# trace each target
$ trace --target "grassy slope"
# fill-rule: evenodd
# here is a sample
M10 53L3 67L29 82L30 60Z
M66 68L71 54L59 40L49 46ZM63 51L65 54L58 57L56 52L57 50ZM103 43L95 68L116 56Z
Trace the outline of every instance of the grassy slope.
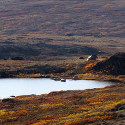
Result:
M77 58L81 56L87 57L87 55L92 54L79 51L82 47L87 46L96 48L100 51L106 52L101 57L109 55L120 51L124 51L125 45L124 39L125 28L124 17L125 5L124 0L94 0L96 1L91 0L83 1L79 0L75 1L70 0L58 1L55 0L51 1L45 0L38 1L34 0L30 1L16 0L11 1L5 0L0 0L0 41L1 59L16 56L22 56L29 60L53 60L64 59L59 61L40 62L32 61L0 61L0 70L10 70L14 71L31 67L32 72L37 65L44 65L48 64L60 66L70 70L70 72L67 71L66 74L55 74L61 77L68 77L73 74L77 76L76 78L89 79L96 79L100 80L100 75L87 74L82 74L84 63ZM124 110L116 111L115 106L120 103L125 103L125 95L124 84L116 84L116 85L102 89L97 89L81 91L53 92L47 95L41 95L21 96L14 98L14 102L10 103L6 103L0 102L0 123L6 125L13 124L27 125L32 124L36 125L49 124L66 124L70 125L77 124L89 124L94 122L96 124L103 121L108 122L108 124L121 124L118 122L123 122L124 118ZM62 51L68 49L64 55L58 55L59 50L55 52L57 45L61 46ZM77 53L66 53L71 51L72 46L75 46L80 45ZM104 81L106 79L110 80L113 76L101 76ZM118 76L118 80L124 81L124 76ZM86 69L92 66L91 65L87 65ZM80 62L79 66L75 64ZM68 44L68 48L64 47ZM31 77L35 77L31 73ZM114 108L114 112L110 110ZM37 73L36 77L40 75ZM51 53L56 55L50 55ZM18 74L22 76L24 74Z
M120 121L121 123L124 119L125 118L121 115L124 114L124 107L123 103L125 103L125 85L123 84L117 84L111 86L100 89L87 90L81 91L68 91L52 92L47 95L39 95L19 96L14 98L14 102L0 102L0 120L1 124L8 125L12 124L15 125L19 124L22 125L47 125L54 124L58 125L62 124L69 125L80 125L94 123L96 124L99 123L101 124L104 121L110 123L108 124L112 123L116 124ZM122 104L122 106L117 107L118 104Z

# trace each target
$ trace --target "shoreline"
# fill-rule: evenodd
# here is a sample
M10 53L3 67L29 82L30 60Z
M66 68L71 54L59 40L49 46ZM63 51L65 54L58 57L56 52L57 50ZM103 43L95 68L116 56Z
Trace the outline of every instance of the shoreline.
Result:
M45 75L46 74L41 74L37 73L39 74L24 74L16 75L15 77L15 75L11 77L1 78L0 79L4 79L8 78L7 79L15 78L19 79L17 78L49 78L51 79L56 78L65 79L80 80L89 80L104 81L118 83L123 83L125 82L125 78L123 77L124 78L120 78L120 76L107 75L103 74L94 74L92 73L80 74L73 76L67 76L58 74L58 75L49 74Z
M10 87L9 90L8 89L9 84L6 84L7 89L5 89L9 91L12 92L9 94L5 95L7 94L5 93L0 96L4 95L3 96L7 95L5 96L7 97L1 97L2 100L3 99L12 98L11 96L17 97L18 96L35 95L39 96L38 95L48 94L52 92L57 92L64 91L62 92L71 91L80 91L96 89L100 88L104 88L111 85L115 85L115 83L106 81L89 80L81 80L65 79L61 79L57 81L53 79L49 78L14 78L12 79L2 79L1 83L2 82L5 83L5 81L9 83L9 80L10 80L10 85L11 85L13 86L11 89L11 86ZM21 87L22 89L22 93L18 93L18 91L16 90L20 89L18 87L14 87L15 86L17 85L15 84L19 84L20 87L23 83L31 82L32 80L33 82L34 83L30 85L32 86L27 86L28 84L25 85L29 88L29 89ZM45 91L43 90L47 88L47 87L51 86L52 88L51 90L49 88L49 91ZM39 88L37 92L35 89L36 89L35 87L37 85L40 87L40 91ZM48 86L45 85L46 83L47 80L49 82ZM51 84L54 85L56 84L56 87L53 87L51 85ZM25 93L25 91L29 91L27 90L31 90L27 93ZM62 86L61 89L59 86L61 85ZM33 91L31 91L33 86L33 89L34 87ZM82 86L79 88L78 85ZM59 88L60 89L57 89L57 85ZM14 88L13 87L16 88L16 89L13 89ZM89 86L86 85L89 84ZM75 89L74 86L74 84L75 85ZM70 87L68 86L71 85ZM19 83L18 81L19 79ZM36 79L36 83L35 81ZM1 85L3 85L2 83ZM73 87L71 87L72 85ZM82 87L82 90L81 88Z
M59 75L61 74L54 76L56 75L50 74L51 75L37 74L29 74L20 76L12 77L15 78L50 78L51 79L56 78L65 79L80 80L89 80L104 81L118 83L119 82L120 83L124 83L125 81L124 77L123 79L118 78L120 77L118 76L106 75L98 74L100 75L97 74L87 73L85 74L79 74L75 76L69 76Z
M101 73L93 73L85 68L88 64L96 63L93 61L80 63L78 64L73 64L69 63L56 65L44 65L39 63L32 62L28 63L28 61L12 61L11 65L10 62L6 64L6 60L4 64L5 71L2 66L0 73L5 78L59 78L68 79L81 80L79 79L86 80L109 81L113 81L114 85L107 86L103 88L99 88L80 90L55 91L46 94L34 95L23 95L17 96L11 99L0 99L0 122L3 124L10 125L11 122L13 125L22 124L33 124L31 125L40 124L54 124L58 125L62 124L73 125L81 125L85 124L96 125L96 123L104 124L102 123L105 122L109 125L120 122L124 120L125 94L124 95L125 89L125 75L117 75L119 76L108 75ZM118 110L120 106L123 106L122 110ZM90 66L86 68L91 68Z
M124 120L124 108L120 109L117 109L121 107L120 106L124 107L125 101L125 97L123 91L124 93L125 84L117 84L109 86L103 88L99 88L82 90L78 90L58 91L54 91L47 94L35 95L25 95L17 96L13 98L8 100L6 99L0 100L0 111L3 112L0 116L0 121L2 117L2 123L9 125L13 123L13 125L17 125L18 123L25 124L31 122L29 123L39 124L46 123L50 124L51 123L59 125L60 124L76 125L79 124L89 124L87 123L92 124L96 125L96 123L104 124L102 123L107 121L108 125L112 125L112 123L116 123L120 121Z

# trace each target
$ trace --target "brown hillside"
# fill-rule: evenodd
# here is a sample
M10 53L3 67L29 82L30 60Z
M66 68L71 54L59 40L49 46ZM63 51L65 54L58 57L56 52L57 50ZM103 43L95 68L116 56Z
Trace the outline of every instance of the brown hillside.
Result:
M93 68L94 71L98 72L102 72L107 74L116 75L125 75L125 53L118 53L112 56L108 59L104 61L97 63Z
M0 121L1 125L124 125L125 117L125 84L117 84L115 85L109 86L104 88L92 89L85 90L67 91L52 92L48 94L42 95L32 95L18 96L12 99L6 99L0 100Z
M124 0L70 0L37 0L14 0L10 1L6 0L1 0L0 3L0 34L5 34L9 35L16 34L37 33L51 34L66 35L70 36L75 35L98 36L96 37L107 36L124 37L125 31L125 21L124 23L125 17L124 15L125 11L125 4Z
M124 14L125 10L125 4L124 0L93 0L57 0L0 0L0 59L6 59L20 56L27 60L57 60L61 59L64 60L68 58L73 58L77 56L78 58L82 56L85 58L89 55L94 54L98 54L99 51L103 52L104 55L100 55L103 57L109 56L114 53L122 51L122 53L125 49L125 43L124 45L125 37L124 38L125 30L125 21L124 23L125 18Z

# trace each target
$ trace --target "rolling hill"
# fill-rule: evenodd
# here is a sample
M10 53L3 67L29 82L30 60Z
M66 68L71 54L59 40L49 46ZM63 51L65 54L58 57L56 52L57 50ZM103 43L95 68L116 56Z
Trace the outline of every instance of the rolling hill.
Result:
M0 15L1 19L0 22L1 27L0 28L1 34L7 34L9 35L14 34L35 33L40 33L64 35L76 35L97 36L99 37L102 36L125 37L124 35L125 31L125 15L124 17L125 9L125 4L124 0L109 0L76 0L78 1L72 0L20 0L0 0Z
M124 44L125 38L125 15L124 17L125 9L125 4L124 0L118 0L120 1L114 0L76 0L78 1L72 0L29 0L0 0L0 48L2 52L2 57L5 56L6 58L14 56L23 56L25 55L27 59L31 59L38 60L47 56L53 56L53 54L61 57L62 55L70 56L68 55L76 56L94 54L92 53L86 53L86 49L84 52L79 52L81 48L92 47L92 49L97 49L97 50L110 55L117 52L125 50L125 42ZM76 53L72 52L71 54L72 49L75 45L82 46ZM58 44L60 48L64 48L60 51L66 52L60 55L59 51L54 52ZM42 48L34 46L33 44L43 44ZM10 48L11 53L5 51L8 50L8 45ZM66 51L67 47L71 48L71 50ZM43 43L48 44L46 45L50 47L45 47ZM41 53L41 50L44 46L44 51L43 49ZM7 44L3 47L3 44ZM42 54L44 56L38 56ZM18 47L18 52L16 51ZM12 49L10 46L13 46Z
M64 35L73 35L100 36L107 36L120 37L124 37L125 29L125 15L124 17L125 9L125 4L124 0L118 0L120 1L114 0L93 0L76 0L78 1L72 0L30 0L32 1L26 0L0 0L0 14L1 18L0 23L1 27L0 28L1 34L7 34L9 35L14 34L35 33L40 33Z

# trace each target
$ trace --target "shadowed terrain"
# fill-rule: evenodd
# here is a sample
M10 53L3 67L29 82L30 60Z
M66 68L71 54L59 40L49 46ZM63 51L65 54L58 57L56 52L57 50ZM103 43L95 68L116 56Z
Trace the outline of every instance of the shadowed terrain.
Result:
M94 54L103 54L100 56L108 56L117 52L124 51L125 49L125 40L124 36L125 32L125 15L124 17L125 10L125 4L124 0L118 0L120 1L114 0L81 0L44 0L0 0L0 54L1 52L0 59L6 58L5 59L11 58L15 56L21 56L25 59L32 60L55 60L62 59L62 60L73 57L78 56L82 56Z

